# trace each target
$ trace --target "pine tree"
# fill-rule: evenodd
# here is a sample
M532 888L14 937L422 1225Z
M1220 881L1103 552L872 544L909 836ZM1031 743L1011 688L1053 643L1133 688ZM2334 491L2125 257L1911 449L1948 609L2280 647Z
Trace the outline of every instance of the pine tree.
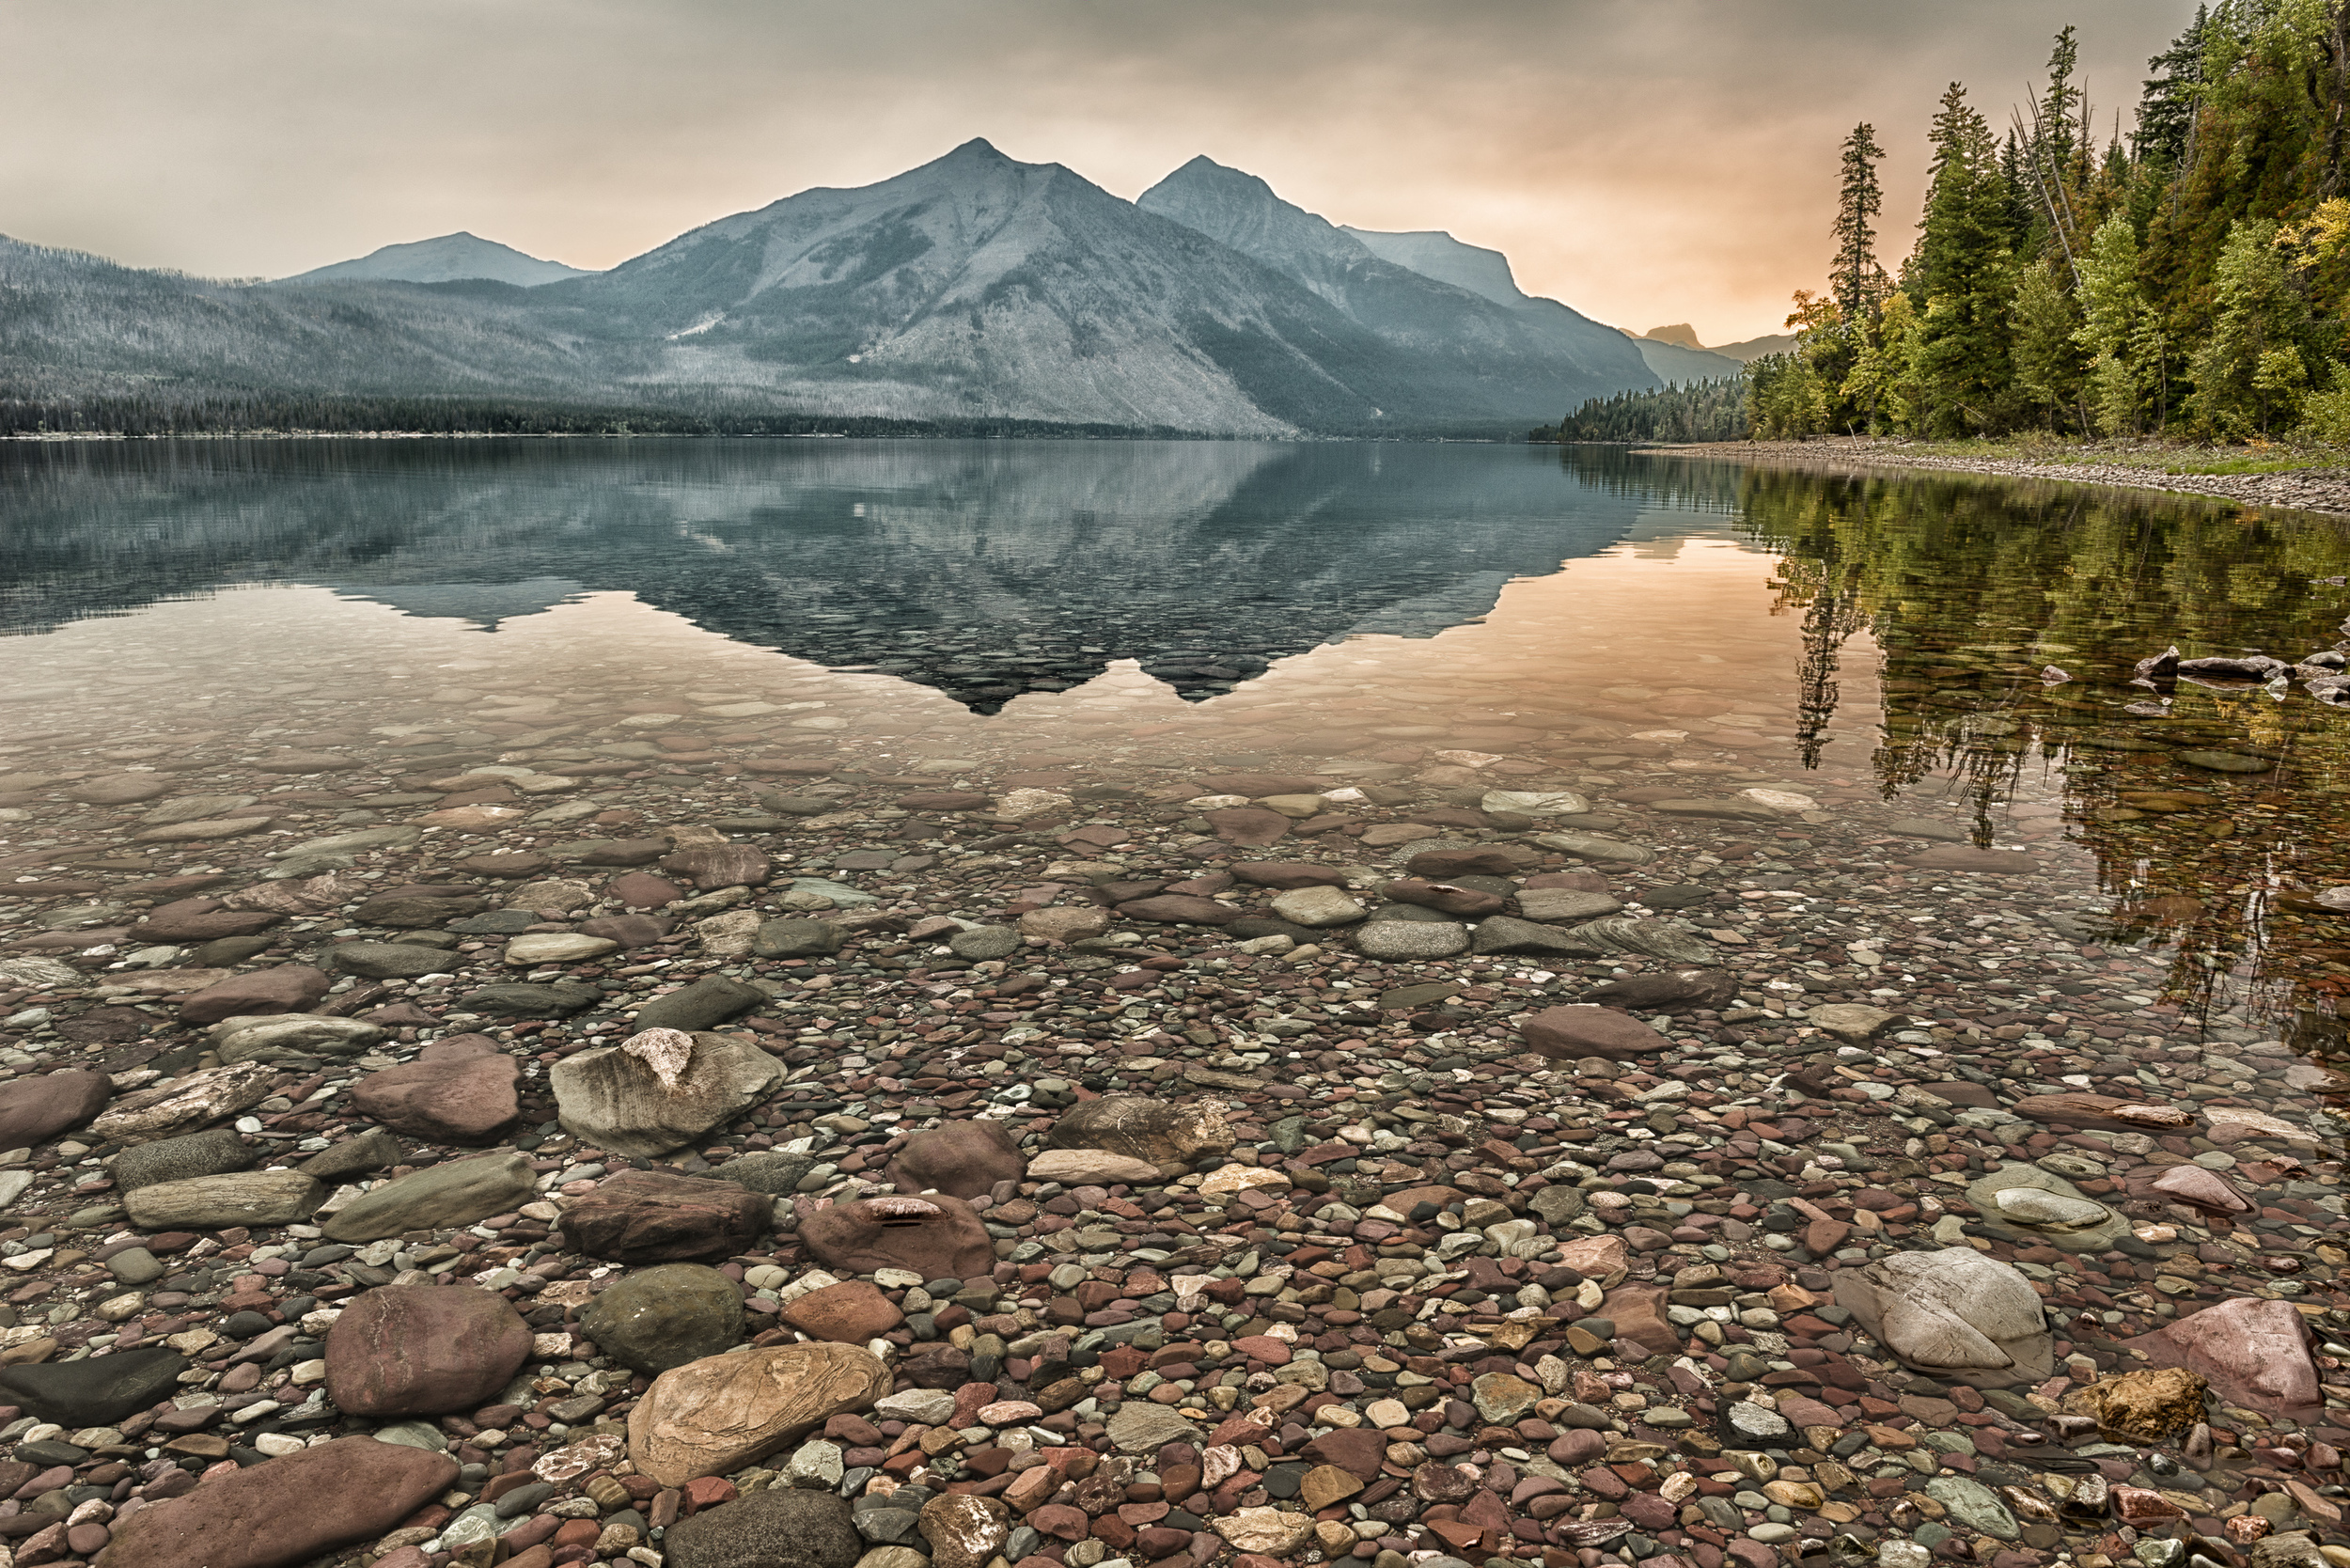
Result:
M2196 92L2201 81L2205 33L2208 23L2207 7L2199 5L2194 20L2164 52L2149 59L2147 68L2157 74L2145 80L2132 140L2134 153L2141 162L2174 168L2186 161L2193 120Z
M1832 232L1836 244L1831 292L1848 327L1872 318L1881 300L1883 273L1874 254L1875 221L1882 208L1882 192L1875 165L1887 154L1875 142L1872 125L1862 121L1843 143L1839 207Z
M1907 274L1914 301L1923 307L1916 366L1924 430L1932 435L1975 433L2001 427L2013 403L2011 355L2012 232L2007 222L2008 194L1999 166L1997 144L1983 117L1967 102L1965 86L1953 82L1944 95L1928 137L1935 150L1915 264Z

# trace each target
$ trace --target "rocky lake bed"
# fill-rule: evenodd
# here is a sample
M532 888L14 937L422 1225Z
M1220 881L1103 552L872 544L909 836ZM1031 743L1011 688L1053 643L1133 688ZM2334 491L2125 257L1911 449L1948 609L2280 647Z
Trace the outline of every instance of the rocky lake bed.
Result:
M0 1179L3 1540L20 1565L804 1563L822 1568L1323 1560L1700 1564L2346 1561L2340 1450L2349 1442L2336 1073L2255 1018L2158 1001L2165 962L2111 927L2052 808L1982 849L1964 818L1794 778L1728 728L1658 731L1601 716L1512 737L1487 723L1330 757L1007 754L884 763L870 743L707 712L655 689L553 741L532 727L258 744L241 734L22 742L0 783L17 834L0 864ZM2202 793L2264 787L2206 769Z

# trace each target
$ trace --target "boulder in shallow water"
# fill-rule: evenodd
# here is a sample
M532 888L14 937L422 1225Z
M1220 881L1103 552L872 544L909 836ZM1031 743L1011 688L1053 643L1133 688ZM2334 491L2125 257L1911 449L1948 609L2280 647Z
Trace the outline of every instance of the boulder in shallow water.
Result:
M1911 1368L1933 1376L1979 1387L2006 1387L2052 1376L2053 1346L2037 1293L2019 1271L1965 1246L1928 1251L1896 1253L1861 1269L1838 1272L1835 1300L1857 1316L1868 1332Z
M549 1074L562 1127L593 1147L625 1154L653 1156L680 1148L750 1106L782 1072L774 1059L746 1040L716 1033L653 1027L640 1030L617 1045L581 1052L554 1065Z
M2298 1421L2313 1420L2325 1403L2319 1375L2310 1354L2309 1331L2300 1311L2289 1301L2239 1296L2204 1309L2123 1344L2143 1353L2154 1367L2182 1367L2202 1374L2227 1403Z
M951 1121L912 1137L888 1165L886 1174L899 1192L909 1193L941 1192L966 1200L990 1191L997 1183L1021 1178L1025 1164L1013 1137L1001 1122L967 1121Z
M820 1206L807 1199L798 1202L799 1232L810 1254L828 1270L848 1275L870 1274L884 1268L907 1269L927 1279L965 1278L990 1274L995 1262L994 1244L979 1216L963 1200L936 1192L918 1197L891 1195Z

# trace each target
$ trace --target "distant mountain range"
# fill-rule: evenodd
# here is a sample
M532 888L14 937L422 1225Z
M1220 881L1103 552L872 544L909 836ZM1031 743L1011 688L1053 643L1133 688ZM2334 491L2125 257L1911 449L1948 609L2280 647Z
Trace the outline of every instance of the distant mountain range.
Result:
M579 273L462 233L398 247L272 284L220 284L0 239L0 398L39 400L265 390L352 399L415 398L925 421L948 429L991 420L1235 435L1505 434L1556 419L1587 398L1657 384L1640 344L1557 303L1521 294L1503 258L1437 234L1346 231L1281 199L1257 178L1198 158L1130 204L1058 165L1020 164L978 139L908 173L860 189L814 189L697 228L605 273Z
M528 287L588 274L588 271L531 257L511 247L463 231L429 240L384 246L365 257L314 269L286 281L319 281L335 278L435 283L478 279Z
M1745 365L1764 355L1787 352L1795 345L1794 335L1778 335L1708 348L1700 343L1693 328L1687 322L1653 328L1634 340L1649 368L1662 379L1671 382L1713 379L1734 374Z

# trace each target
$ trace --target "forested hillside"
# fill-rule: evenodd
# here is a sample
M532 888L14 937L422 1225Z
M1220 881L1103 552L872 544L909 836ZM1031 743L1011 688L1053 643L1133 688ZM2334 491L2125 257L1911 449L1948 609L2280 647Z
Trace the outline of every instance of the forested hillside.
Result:
M1889 274L1878 260L1878 133L1862 123L1844 143L1833 271L1823 291L1798 290L1788 324L1800 329L1795 349L1749 365L1747 400L1754 433L1764 438L1843 431L1954 437L2031 429L2115 437L2170 434L2232 440L2303 433L2331 442L2349 439L2350 182L2345 182L2345 111L2350 111L2350 7L2334 0L2222 0L2153 59L2127 133L2116 133L2114 105L2092 103L2080 80L2075 29L2059 34L2033 102L1990 111L1961 83L1950 84L1926 127L1931 177L1915 247Z

